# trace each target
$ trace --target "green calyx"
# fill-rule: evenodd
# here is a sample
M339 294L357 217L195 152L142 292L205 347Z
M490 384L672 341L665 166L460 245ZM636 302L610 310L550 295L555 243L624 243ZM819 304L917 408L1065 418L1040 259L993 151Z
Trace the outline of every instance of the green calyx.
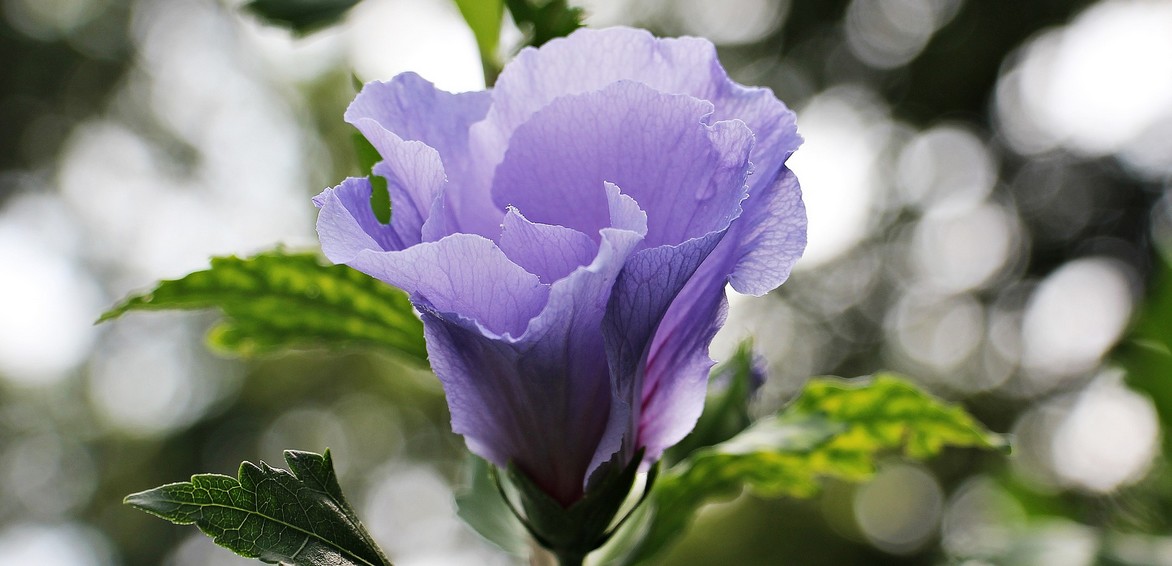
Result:
M547 494L513 463L508 466L507 477L517 491L521 510L514 505L494 470L493 477L504 500L537 543L554 553L562 566L581 564L586 555L605 544L647 497L653 486L659 464L651 468L640 498L622 519L615 521L635 482L642 455L641 449L626 467L618 470L612 469L599 481L589 489L583 498L566 507Z

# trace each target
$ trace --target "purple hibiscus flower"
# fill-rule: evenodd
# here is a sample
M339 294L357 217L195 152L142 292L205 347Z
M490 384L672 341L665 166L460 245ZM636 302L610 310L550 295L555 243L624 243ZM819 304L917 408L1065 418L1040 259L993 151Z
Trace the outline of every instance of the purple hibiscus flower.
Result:
M351 178L317 196L319 237L326 256L407 291L422 316L431 363L445 389L454 427L475 453L502 467L511 461L564 506L580 500L601 464L627 465L638 454L651 463L692 429L702 409L711 361L707 349L727 310L725 285L760 296L781 284L805 248L806 216L797 179L784 163L800 143L793 113L766 89L742 87L728 79L710 42L697 38L658 39L643 30L582 30L537 49L525 49L505 68L493 90L450 95L411 73L366 85L346 112L346 119L368 138L383 158L374 171L388 180L392 204L391 224L381 225L370 209L371 186L365 178Z

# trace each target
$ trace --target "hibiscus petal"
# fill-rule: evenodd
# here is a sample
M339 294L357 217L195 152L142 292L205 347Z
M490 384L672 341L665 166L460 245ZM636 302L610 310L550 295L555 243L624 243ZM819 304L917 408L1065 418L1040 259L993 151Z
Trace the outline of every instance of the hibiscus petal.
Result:
M400 168L394 140L417 141L435 149L453 189L444 191L442 209L448 217L439 231L432 230L428 242L455 232L477 233L490 238L498 230L502 212L493 205L488 194L487 185L477 186L469 172L472 168L469 153L469 130L472 124L483 119L491 103L489 91L482 91L453 94L435 88L433 84L412 73L403 73L386 82L367 83L345 112L345 120L357 127L394 169ZM423 197L433 197L429 187L405 187L406 191L419 194L415 200L428 204L420 211L429 212L432 201Z
M648 214L647 244L679 243L728 224L744 196L753 136L744 124L733 120L708 126L702 121L711 111L711 104L688 96L665 94L638 83L623 80L597 91L556 99L515 131L508 152L495 173L493 199L501 206L515 206L533 221L566 226L591 235L610 222L608 203L595 188L609 181L621 186Z
M543 283L552 283L564 277L578 267L590 263L596 253L598 245L588 236L576 230L561 226L529 222L517 209L510 207L505 216L499 246L511 260L540 278Z
M805 250L807 219L804 204L801 197L801 189L796 175L784 166L773 183L753 192L744 205L745 213L736 223L738 246L735 268L730 278L731 284L738 292L760 296L776 288L787 279L793 266Z
M551 287L548 304L518 340L506 340L486 334L452 315L427 306L421 306L432 365L444 385L452 415L453 431L464 435L471 450L498 465L507 465L510 459L547 492L566 505L582 496L592 455L607 426L612 391L603 340L598 330L605 312L606 300L623 263L642 238L641 232L620 228L603 228L598 253L589 265L581 266ZM620 207L626 203L608 186L608 196ZM629 211L615 211L620 218Z
M646 213L632 197L622 193L618 185L610 182L604 182L606 193L611 227L632 231L646 236L648 229Z
M350 177L336 187L325 190L313 198L314 204L320 209L317 227L323 250L327 257L351 257L365 249L392 250L401 248L398 237L390 226L382 224L374 215L370 202L372 188L368 179Z
M392 214L390 223L391 229L378 231L385 234L383 249L395 250L402 249L429 239L424 234L425 223L443 222L442 218L428 219L445 186L445 172L439 156L436 150L419 141L405 141L367 118L360 121L368 131L367 135L378 148L384 159L375 165L372 172L385 178L390 197ZM368 200L365 207L371 208Z
M645 448L645 458L651 461L657 460L664 450L680 441L692 430L703 409L710 370L714 363L708 354L709 344L727 317L727 302L724 289L730 264L729 255L722 249L734 247L731 234L726 234L725 238L707 258L673 300L656 329L643 367L637 444Z
M744 214L734 221L723 241L709 255L673 301L655 333L644 368L638 445L645 447L646 458L655 459L667 448L682 440L694 426L702 411L709 372L714 362L708 355L708 347L728 313L724 287L730 280L735 290L762 295L783 283L805 246L805 215L796 178L787 168L768 190L752 194L744 204Z
M769 89L745 87L730 81L718 65L713 72L719 71L720 80L714 79L714 89L705 99L712 101L716 108L711 120L741 120L756 134L756 142L750 158L754 165L754 173L750 180L751 193L767 187L780 173L789 157L803 142L796 128L796 115L777 99Z
M796 177L786 168L782 175L765 191L751 195L744 205L745 213L734 221L723 241L708 257L673 301L655 333L644 369L638 445L645 447L647 458L658 458L662 451L678 442L691 431L703 408L708 375L713 363L707 352L711 341L726 319L727 307L724 288L727 281L739 292L763 294L779 286L788 276L793 265L801 255L805 244L805 214Z
M453 94L435 88L433 84L413 73L408 72L398 75L389 81L367 83L345 112L345 119L370 138L372 125L377 125L402 139L419 141L437 150L444 163L453 173L466 168L469 127L484 118L492 101L489 91L481 91Z
M490 336L460 321L456 315L441 312L420 304L431 367L443 384L451 416L453 432L463 435L469 450L502 468L512 462L521 467L547 492L563 500L572 500L581 493L578 481L571 481L576 465L568 459L591 443L598 432L591 422L591 414L574 426L566 422L570 412L564 400L572 394L583 404L606 405L605 397L575 390L565 374L569 367L558 367L537 357L526 356L522 346ZM583 346L566 344L567 348Z
M690 93L703 91L708 80L705 49L711 43L690 37L673 41L659 41L648 33L626 28L612 28L604 30L579 30L568 37L547 42L541 49L524 48L498 77L493 96L494 102L486 120L472 128L473 147L487 163L499 163L513 131L539 110L559 97L594 91L621 80L635 80L669 93Z
M708 118L711 122L740 119L758 134L751 160L757 165L759 183L770 183L788 157L802 142L796 131L796 116L766 88L747 88L732 81L719 63L713 43L701 38L656 38L645 30L617 27L600 30L580 29L567 37L553 40L538 49L523 49L500 76L493 91L494 102L484 121L473 126L471 148L483 165L480 176L491 179L491 165L499 163L514 131L535 113L559 97L597 90L620 80L638 81L662 92L688 95L712 102L716 111Z
M317 225L323 252L333 262L347 265L423 299L442 311L459 313L497 334L521 335L530 320L545 306L549 291L537 278L509 260L493 241L474 234L455 234L434 242L422 243L403 250L389 250L377 237L389 229L374 220L368 203L371 187L367 179L351 178L338 187L324 191L314 200L321 209Z
M727 231L726 227L676 245L667 245L641 250L631 255L616 281L607 308L602 327L612 382L612 406L607 430L592 460L591 471L609 460L620 450L629 458L639 446L636 430L642 409L644 370L656 330L681 291L706 259L721 242ZM675 407L671 409L690 413L696 410L692 407ZM645 454L645 461L652 462L658 457ZM705 322L698 318L692 321L699 324Z

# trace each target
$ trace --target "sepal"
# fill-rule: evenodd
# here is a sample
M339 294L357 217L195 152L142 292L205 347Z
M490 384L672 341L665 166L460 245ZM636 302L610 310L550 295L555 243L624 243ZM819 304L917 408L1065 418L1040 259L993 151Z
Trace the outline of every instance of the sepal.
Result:
M605 544L626 519L615 520L636 481L642 457L641 449L625 468L599 471L605 476L589 488L583 498L566 507L545 492L514 464L510 463L506 476L518 492L522 513L515 508L501 485L501 494L536 542L557 555L562 565L580 564L586 555ZM635 506L641 504L653 487L657 467L653 466L649 472L643 490L643 494Z

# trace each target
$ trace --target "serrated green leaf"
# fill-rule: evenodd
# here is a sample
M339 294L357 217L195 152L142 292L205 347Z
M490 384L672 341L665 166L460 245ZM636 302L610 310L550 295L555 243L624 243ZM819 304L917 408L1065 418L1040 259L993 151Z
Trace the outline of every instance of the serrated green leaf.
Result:
M500 37L500 31L503 15L503 0L455 0L456 5L475 36L480 54L487 86L491 86L500 71L500 64L497 54Z
M191 481L171 484L127 496L123 503L178 524L195 524L218 544L244 557L256 558L268 563L283 563L295 566L390 566L389 562L358 520L342 494L333 470L330 454L327 449L323 455L294 451L285 451L285 459L292 472L271 467L262 462L259 466L246 462L241 464L237 478L216 474L193 475Z
M422 365L426 365L426 352L422 335L422 325L403 292L345 266L323 265L314 254L291 254L278 250L243 259L233 256L212 258L210 269L192 273L178 280L163 281L151 292L132 295L102 315L98 322L109 320L133 310L152 310L220 308L228 317L210 333L211 344L232 354L249 355L287 348L364 345L380 347Z
M1004 439L984 429L963 408L945 403L925 393L897 376L882 373L870 380L812 379L799 398L779 415L758 422L726 442L698 451L665 472L651 495L650 504L636 527L644 534L632 547L617 550L616 564L645 564L680 537L698 509L706 503L734 498L746 487L763 496L811 497L818 492L821 478L832 477L862 482L874 473L877 457L891 451L900 451L912 458L923 459L936 455L946 447L1005 448Z
M288 28L301 35L312 32L337 22L351 8L357 4L360 0L252 0L243 7L271 24Z
M498 488L490 475L490 464L478 457L469 455L465 472L465 486L456 496L457 514L480 535L506 552L518 556L525 556L530 550L525 527L510 510L501 496Z

